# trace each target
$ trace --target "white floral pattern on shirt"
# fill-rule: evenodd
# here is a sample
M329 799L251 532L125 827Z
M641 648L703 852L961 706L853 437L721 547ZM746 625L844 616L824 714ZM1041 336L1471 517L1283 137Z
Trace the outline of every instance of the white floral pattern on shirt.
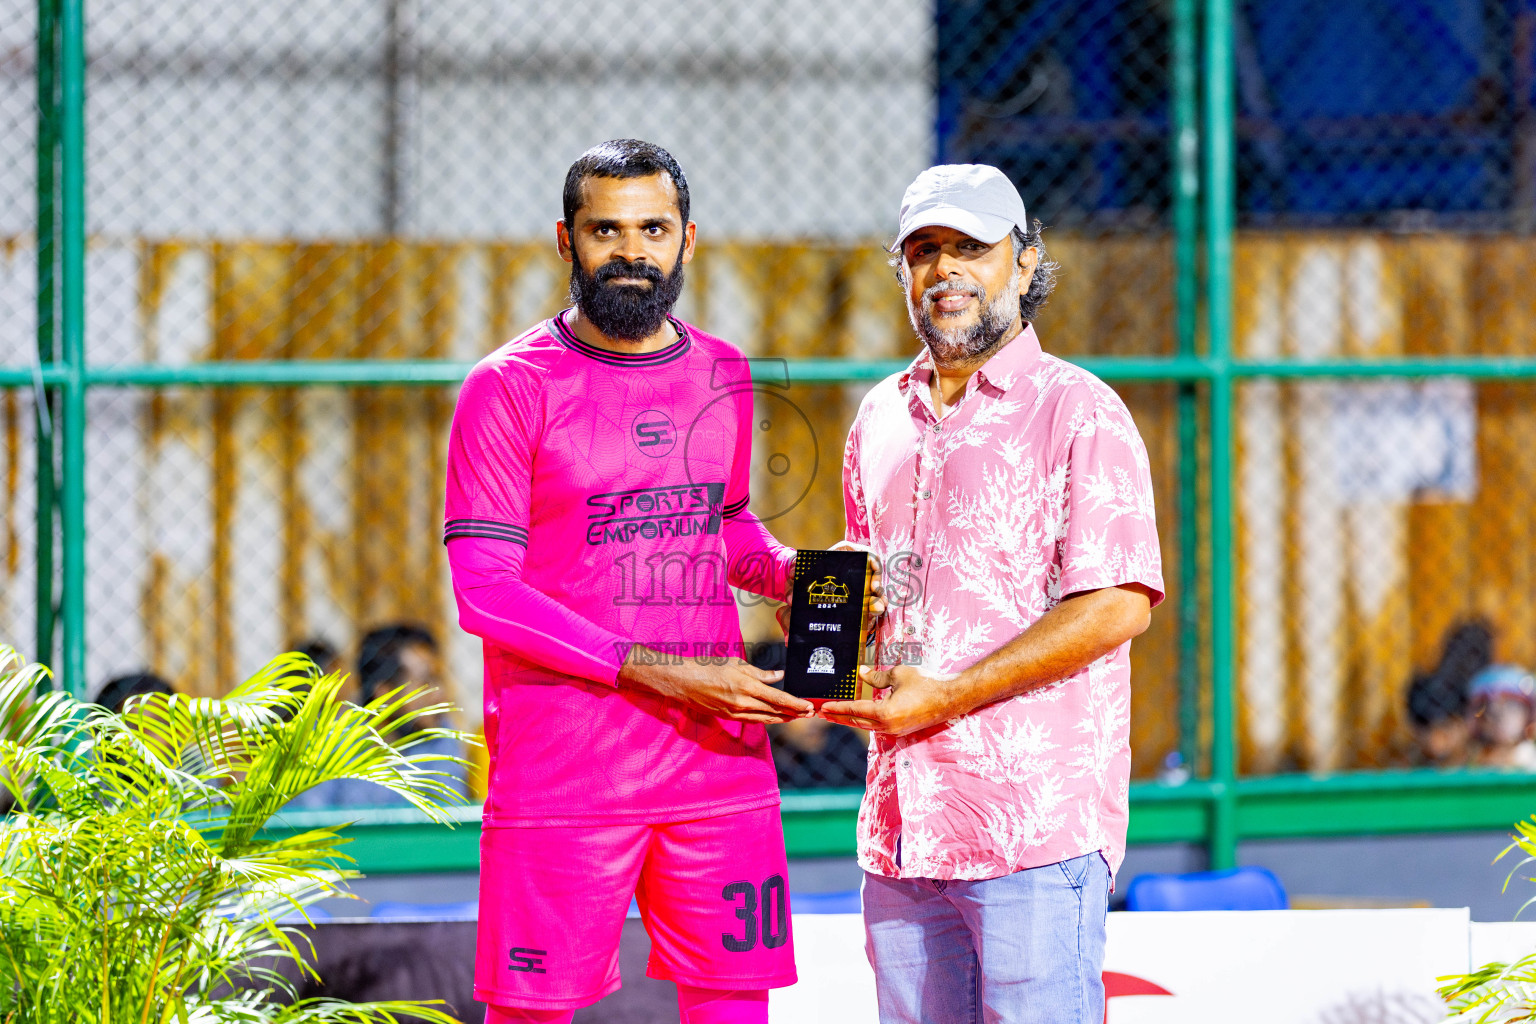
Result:
M925 354L866 395L849 438L844 477L849 540L869 544L896 575L899 551L915 553L904 568L917 599L902 606L888 577L893 606L879 625L876 641L882 652L917 642L924 668L938 673L959 672L1004 645L1071 593L1136 582L1163 593L1148 454L1128 410L1112 389L1082 369L1041 352L1031 326L971 377L963 396L942 420L935 420L927 394L932 365ZM1115 871L1124 854L1129 788L1129 644L1066 679L982 708L918 736L874 738L859 825L859 859L866 870L890 876L971 879L994 877L1100 850Z

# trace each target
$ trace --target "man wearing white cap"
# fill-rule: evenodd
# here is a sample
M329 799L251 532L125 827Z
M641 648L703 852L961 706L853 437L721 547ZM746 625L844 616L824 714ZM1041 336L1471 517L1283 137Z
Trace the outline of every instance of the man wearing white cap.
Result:
M1129 774L1129 644L1146 626L1163 590L1148 459L1135 424L1119 397L1093 374L1042 352L1033 324L1057 271L1013 184L995 167L950 164L923 171L904 194L893 258L923 351L905 370L879 383L864 399L848 441L844 472L847 539L883 557L887 610L876 629L881 666L867 673L881 700L826 703L822 715L875 733L858 831L868 955L875 968L882 1024L1101 1024L1105 1010L1101 973L1108 896L1125 847Z

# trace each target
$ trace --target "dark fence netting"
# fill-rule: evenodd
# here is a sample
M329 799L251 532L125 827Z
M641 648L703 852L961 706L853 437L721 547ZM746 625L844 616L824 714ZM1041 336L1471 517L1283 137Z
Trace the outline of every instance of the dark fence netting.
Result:
M1237 408L1239 702L1244 766L1256 772L1422 763L1536 764L1530 741L1531 693L1523 672L1536 663L1529 505L1536 434L1529 385L1442 377L1359 381L1255 381L1239 389ZM1239 234L1234 268L1237 353L1262 360L1536 355L1536 221L1536 8L1524 1L1357 3L1245 3L1238 6L1236 29ZM1471 660L1455 655L1470 634L1486 636ZM1512 729L1494 723L1505 704ZM1492 663L1513 672L1477 672Z
M1199 271L1175 258L1173 3L1168 0L770 0L551 4L487 0L95 0L87 6L86 349L96 367L351 360L474 360L564 305L568 271L552 245L563 172L582 150L604 139L637 135L669 148L689 173L700 242L678 313L759 358L909 359L917 349L885 252L906 183L935 160L993 162L1013 176L1063 272L1037 326L1046 349L1067 356L1170 356L1180 351L1175 286ZM1536 555L1530 545L1527 384L1422 375L1404 379L1247 381L1238 388L1235 438L1208 437L1194 384L1118 382L1151 451L1170 601L1136 645L1132 743L1140 778L1199 759L1206 596L1179 589L1219 568L1192 560L1212 443L1236 450L1238 709L1246 771L1319 770L1436 761L1429 725L1484 727L1468 717L1512 685L1443 672L1448 643L1486 629L1491 663L1536 667ZM1238 357L1299 360L1536 353L1536 9L1529 0L1280 0L1235 6L1238 211L1234 347ZM87 435L89 688L121 672L153 668L190 693L221 693L277 649L323 639L350 668L365 630L410 620L438 638L451 697L478 718L481 652L458 628L437 528L453 386L283 387L92 387ZM36 393L22 372L37 362L35 4L0 0L0 364L15 370L0 395L0 630L30 644ZM843 534L839 461L848 424L869 383L794 384L761 397L776 427L757 439L754 498L788 544L823 547ZM781 774L792 787L856 785L863 740L849 732L775 736ZM742 603L748 640L777 637L769 607ZM1475 748L1493 761L1536 753L1524 740ZM1427 695L1446 694L1453 712L1424 716Z
M399 0L245 0L228 4L95 0L87 10L87 352L95 366L299 360L474 359L564 305L568 271L552 246L563 172L584 148L608 138L637 135L668 147L690 175L700 244L678 312L759 357L909 358L917 349L885 253L905 185L934 159L995 162L1015 177L1065 275L1039 326L1048 349L1065 354L1171 353L1172 266L1168 219L1168 18L1157 3L1033 4L881 0L613 5ZM437 529L452 387L276 387L93 388L88 424L88 684L147 667L190 693L219 694L277 649L323 640L349 669L364 631L401 620L422 624L438 637L453 698L478 718L481 652L458 628ZM842 536L839 462L847 426L868 384L794 386L770 399L797 411L758 444L755 498L786 543L821 547ZM0 143L18 159L0 164L5 264L0 361L18 366L32 361L32 4L1 0ZM1178 618L1165 614L1137 645L1137 771L1150 775L1180 744ZM1178 559L1178 447L1172 386L1123 388L1154 452L1167 563ZM858 785L863 739L841 729L774 738L782 777L793 787ZM748 640L776 637L770 608L742 606ZM7 595L30 589L24 557L7 579ZM25 523L30 490L19 487L8 514ZM29 413L18 418L17 451L28 450ZM791 459L788 474L767 468L775 453Z

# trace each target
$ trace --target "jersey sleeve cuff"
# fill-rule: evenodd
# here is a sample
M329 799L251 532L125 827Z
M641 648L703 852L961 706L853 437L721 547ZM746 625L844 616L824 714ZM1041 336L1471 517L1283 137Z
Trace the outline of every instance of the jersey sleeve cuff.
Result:
M634 640L618 639L611 645L615 655L615 660L613 665L612 676L605 681L616 688L619 684L619 677L632 649L636 644Z
M445 544L452 539L468 537L508 541L518 544L526 548L528 544L528 532L525 528L516 524L493 520L466 518L446 520L444 527L443 540Z

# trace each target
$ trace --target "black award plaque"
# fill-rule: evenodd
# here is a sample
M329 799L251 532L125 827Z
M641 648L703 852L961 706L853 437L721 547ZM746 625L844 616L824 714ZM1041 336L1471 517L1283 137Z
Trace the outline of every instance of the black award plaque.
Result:
M787 643L788 647L783 687L786 691L819 706L823 701L859 699L861 686L857 670L866 639L863 632L872 568L869 556L863 551L799 550L796 555Z

